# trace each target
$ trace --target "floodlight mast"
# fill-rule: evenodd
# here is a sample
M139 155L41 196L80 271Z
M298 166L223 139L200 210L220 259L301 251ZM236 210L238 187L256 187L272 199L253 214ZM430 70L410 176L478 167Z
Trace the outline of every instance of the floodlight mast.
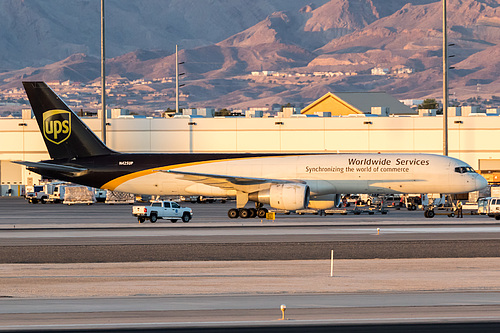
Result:
M176 112L178 115L179 111L179 73L178 54L178 45L176 45L175 59L176 67L176 90L175 94L176 98Z
M104 4L104 0L101 0L101 94L102 114L101 118L102 122L101 127L102 125L102 142L106 145L106 105L105 98L106 94L105 77L105 25Z
M442 0L443 10L443 29L442 27L443 33L443 155L448 157L448 53L447 30L446 5L446 0Z

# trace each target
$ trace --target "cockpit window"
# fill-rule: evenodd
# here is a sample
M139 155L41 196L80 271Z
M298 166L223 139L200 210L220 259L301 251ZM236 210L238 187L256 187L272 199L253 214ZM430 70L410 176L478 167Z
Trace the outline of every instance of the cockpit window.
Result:
M456 167L455 170L455 172L460 173L475 173L474 169L471 167Z

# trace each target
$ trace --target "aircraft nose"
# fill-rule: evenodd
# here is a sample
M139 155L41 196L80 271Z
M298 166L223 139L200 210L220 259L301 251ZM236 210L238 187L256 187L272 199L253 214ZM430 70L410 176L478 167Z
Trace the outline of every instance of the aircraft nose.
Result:
M477 174L476 177L476 190L480 190L486 187L488 184L487 180L481 175Z

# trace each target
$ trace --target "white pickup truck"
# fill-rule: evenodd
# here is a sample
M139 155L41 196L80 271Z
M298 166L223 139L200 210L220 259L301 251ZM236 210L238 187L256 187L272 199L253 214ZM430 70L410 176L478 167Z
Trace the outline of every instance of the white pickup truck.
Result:
M181 207L178 203L171 201L153 201L150 206L132 206L132 214L137 217L139 223L143 223L145 220L149 219L151 223L155 223L159 219L169 219L173 223L180 219L185 223L189 222L192 217L193 213L191 208L185 207Z
M44 186L38 185L36 185L31 188L27 188L27 192L25 196L25 199L30 203L35 204L39 202L43 203L44 204L49 200L49 196L48 194L44 192Z

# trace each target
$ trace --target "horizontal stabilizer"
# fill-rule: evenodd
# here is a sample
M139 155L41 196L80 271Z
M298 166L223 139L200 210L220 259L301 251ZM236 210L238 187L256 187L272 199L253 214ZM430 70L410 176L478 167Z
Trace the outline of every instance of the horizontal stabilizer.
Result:
M70 166L64 165L56 164L41 162L17 161L13 161L13 163L24 165L30 169L35 169L43 172L44 170L48 171L64 173L73 176L80 176L88 172L88 169Z

